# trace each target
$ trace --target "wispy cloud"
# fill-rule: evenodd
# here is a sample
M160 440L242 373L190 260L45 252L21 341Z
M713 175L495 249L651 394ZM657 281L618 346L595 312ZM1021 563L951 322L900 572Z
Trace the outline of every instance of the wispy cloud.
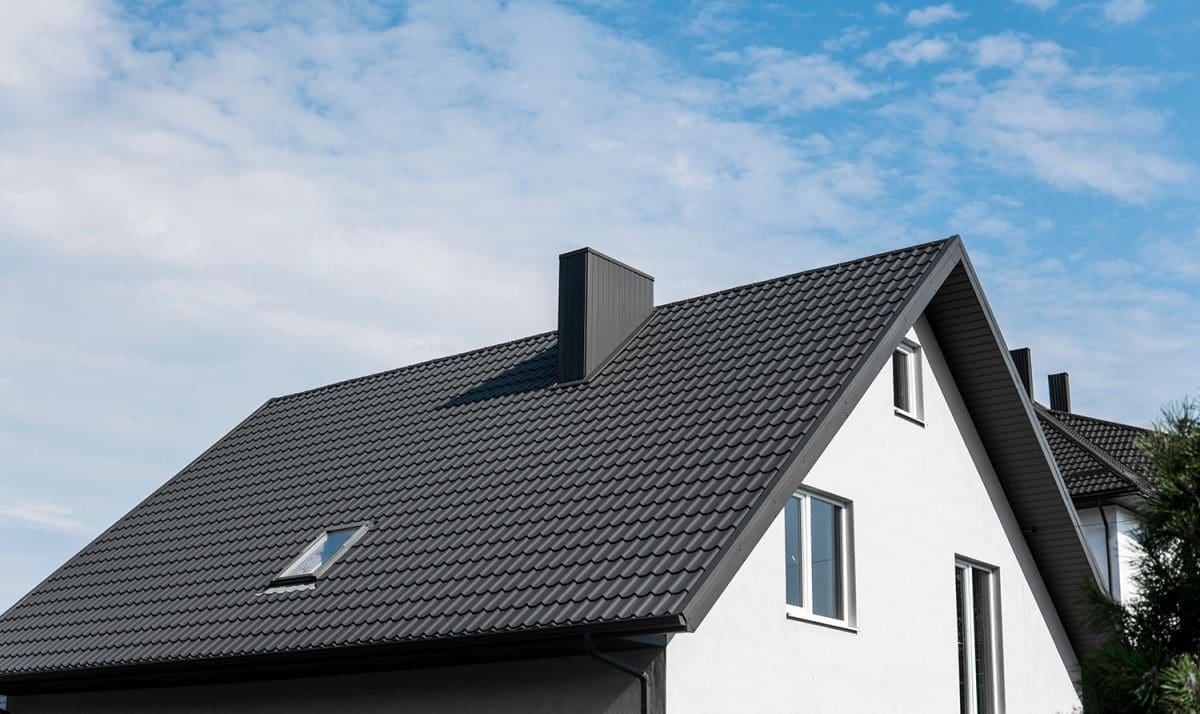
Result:
M845 28L838 36L822 41L822 48L828 52L838 52L859 47L870 37L870 31L864 28L853 26Z
M1013 0L1014 2L1034 8L1041 11L1046 11L1056 6L1057 4L1057 0Z
M983 67L1012 67L1018 65L1026 58L1026 43L1015 35L1011 33L998 35L986 36L973 43L974 56L976 64Z
M892 109L899 116L915 116L928 127L927 137L960 149L968 147L1002 170L1027 173L1062 190L1087 190L1136 203L1181 189L1197 174L1194 167L1157 148L1156 138L1162 134L1166 119L1161 112L1141 101L1143 93L1160 84L1158 78L1122 68L1101 72L1073 67L1071 54L1055 43L1026 41L1012 34L984 37L973 44L975 61L979 66L1007 69L1007 73L986 80L959 72L927 101L900 100Z
M1150 3L1146 0L1109 0L1102 5L1102 12L1104 19L1115 25L1121 25L1134 23L1142 19L1151 9Z
M927 38L917 34L913 34L890 42L882 48L867 53L863 58L864 64L875 69L883 69L895 62L908 66L924 63L938 62L947 58L951 50L951 45L948 41L938 38Z
M936 24L951 21L960 20L967 17L968 13L956 9L953 4L943 2L943 4L928 6L924 8L910 10L907 14L905 19L906 23L914 27L923 28Z
M7 499L0 503L0 519L19 522L43 528L47 528L68 533L84 533L90 528L71 508L59 504L13 500Z
M752 106L766 107L779 114L792 114L817 108L831 107L845 102L866 99L875 94L875 89L860 80L858 71L825 55L798 55L776 48L749 48L743 56L749 70L739 84L738 95L743 102Z

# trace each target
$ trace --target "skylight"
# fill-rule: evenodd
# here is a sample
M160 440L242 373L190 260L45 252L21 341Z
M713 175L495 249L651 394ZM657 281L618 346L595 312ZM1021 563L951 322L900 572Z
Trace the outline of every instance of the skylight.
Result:
M321 575L355 542L360 539L367 529L367 524L360 524L326 530L320 535L281 573L275 579L275 583L292 581L296 582L313 580Z

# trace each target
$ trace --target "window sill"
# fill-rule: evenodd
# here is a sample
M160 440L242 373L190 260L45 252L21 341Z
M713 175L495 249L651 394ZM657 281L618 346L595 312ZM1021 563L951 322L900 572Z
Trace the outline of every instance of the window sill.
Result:
M786 615L787 619L801 621L819 625L829 628L857 634L858 628L843 621L812 614L800 608L789 605L786 609Z
M894 406L894 411L895 415L918 426L925 427L925 421L921 418L911 413Z

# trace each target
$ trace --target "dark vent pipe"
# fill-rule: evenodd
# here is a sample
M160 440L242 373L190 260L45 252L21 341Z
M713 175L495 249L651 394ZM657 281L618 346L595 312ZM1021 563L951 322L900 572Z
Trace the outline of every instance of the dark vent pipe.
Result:
M1054 411L1071 412L1071 407L1069 381L1069 377L1067 371L1062 373L1052 374L1048 376L1048 381L1050 396L1050 406Z
M1020 348L1009 351L1012 358L1019 376L1030 401L1034 401L1034 391L1032 379L1032 369L1031 350L1028 348Z
M653 277L588 247L560 255L558 331L558 383L571 383L590 379L623 348L647 320L653 310Z

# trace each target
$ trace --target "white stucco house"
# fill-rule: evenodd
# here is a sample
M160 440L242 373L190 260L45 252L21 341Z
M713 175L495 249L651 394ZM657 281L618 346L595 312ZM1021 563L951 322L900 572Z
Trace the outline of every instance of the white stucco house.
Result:
M651 276L587 248L560 256L558 330L270 400L0 617L0 688L12 713L89 712L863 712L1069 712L1078 707L1078 657L1094 643L1078 593L1086 582L1108 585L1110 553L1089 546L1086 507L1119 508L1112 490L1071 494L1052 448L1069 416L1037 405L997 326L961 240L954 237L656 307Z

